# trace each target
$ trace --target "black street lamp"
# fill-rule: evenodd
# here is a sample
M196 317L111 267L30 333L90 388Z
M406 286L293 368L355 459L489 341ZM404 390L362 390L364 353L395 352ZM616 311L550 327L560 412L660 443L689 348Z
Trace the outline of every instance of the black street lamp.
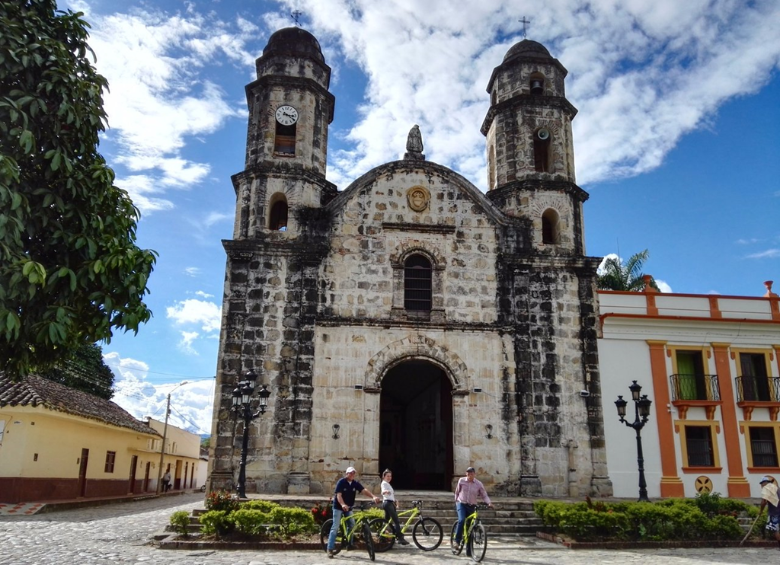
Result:
M647 494L646 482L644 472L644 461L641 437L641 430L649 419L650 409L652 402L646 395L639 396L642 388L635 379L632 385L629 386L635 406L635 420L631 422L625 420L627 402L621 394L615 402L618 413L621 422L632 428L636 431L637 450L639 477L639 501L649 502Z
M248 446L248 433L249 423L263 414L266 410L268 399L271 393L265 384L261 385L258 394L259 403L257 412L252 412L251 406L257 375L254 371L250 370L242 376L232 394L232 411L241 415L244 421L240 467L237 488L238 498L246 498L245 488L246 478L246 465Z

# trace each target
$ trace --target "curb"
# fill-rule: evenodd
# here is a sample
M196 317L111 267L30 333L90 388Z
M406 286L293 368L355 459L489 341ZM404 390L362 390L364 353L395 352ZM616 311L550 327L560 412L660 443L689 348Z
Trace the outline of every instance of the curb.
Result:
M178 539L178 535L170 535L159 542L159 549L178 550L202 550L206 549L225 550L314 550L322 552L322 547L320 543L308 542L250 542L204 541L186 541Z
M748 540L741 544L739 540L686 540L664 541L614 541L592 542L582 542L564 539L555 534L551 534L543 532L537 532L536 537L540 539L561 545L570 549L605 549L609 550L632 549L715 548L734 547L777 548L777 540Z

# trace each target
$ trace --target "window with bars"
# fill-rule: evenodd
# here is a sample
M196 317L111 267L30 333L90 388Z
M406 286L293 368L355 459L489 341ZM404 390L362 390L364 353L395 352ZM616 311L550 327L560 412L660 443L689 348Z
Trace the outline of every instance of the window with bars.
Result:
M708 426L686 426L685 429L687 452L688 466L695 467L715 467L715 460L712 441L712 429Z
M769 427L750 427L749 432L753 466L756 467L778 467L778 459L775 440L775 433L773 428Z
M116 456L116 452L112 451L107 451L106 456L105 465L105 469L104 469L106 473L113 473L114 469Z
M432 306L432 269L430 261L424 256L415 254L409 257L404 264L404 306L406 310L415 311L430 311Z

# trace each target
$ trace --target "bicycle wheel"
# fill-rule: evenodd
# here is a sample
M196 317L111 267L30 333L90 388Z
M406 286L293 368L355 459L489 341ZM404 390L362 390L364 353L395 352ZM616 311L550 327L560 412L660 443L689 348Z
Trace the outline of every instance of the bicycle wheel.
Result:
M327 547L331 528L333 523L333 519L327 519L322 525L320 529L320 539L321 545L324 551L327 551ZM340 528L337 533L334 550L334 555L340 552L344 543L342 532Z
M477 523L474 527L471 533L469 541L471 548L471 559L476 562L481 562L485 556L487 544L487 534L484 527L481 523Z
M454 555L459 555L462 551L462 544L459 546L455 544L455 539L457 527L457 520L452 526L450 534L450 544L451 550Z
M370 527L367 521L362 522L362 531L365 545L369 555L371 561L375 561L375 552L374 548L372 532Z
M414 526L412 534L415 545L424 551L432 551L438 548L442 541L443 537L443 530L441 524L433 518L421 518Z
M374 548L376 552L384 552L392 548L395 542L395 533L394 526L392 523L380 518L374 518L368 523L373 535Z

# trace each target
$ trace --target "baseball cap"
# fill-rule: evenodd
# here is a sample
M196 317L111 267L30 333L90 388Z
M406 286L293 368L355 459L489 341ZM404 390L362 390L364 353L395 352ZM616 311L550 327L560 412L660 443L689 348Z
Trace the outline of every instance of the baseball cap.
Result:
M475 472L475 471L474 467L468 467L466 470L467 474L469 472Z
M352 473L356 473L356 469L353 467L351 466L346 469L346 474Z
M760 484L764 484L766 482L772 482L772 480L770 477L766 476L765 476L760 480Z

